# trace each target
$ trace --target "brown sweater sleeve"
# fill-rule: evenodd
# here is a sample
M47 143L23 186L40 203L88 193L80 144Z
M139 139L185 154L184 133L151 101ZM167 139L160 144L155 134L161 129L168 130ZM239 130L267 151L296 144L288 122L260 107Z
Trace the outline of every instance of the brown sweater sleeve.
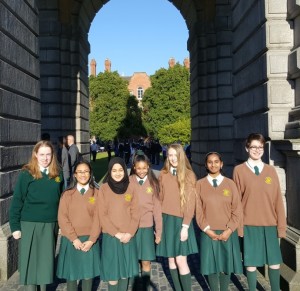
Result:
M237 168L236 166L233 171L233 180L237 188L239 198L240 202L242 201L241 188L241 186L239 177L238 173ZM242 237L244 236L243 221L243 208L242 204L240 204L241 210L241 214L239 224L237 229L238 233L239 236Z
M134 193L132 188L130 186L128 187L131 188L131 192L129 193L133 193L130 208L130 212L131 218L127 233L128 232L133 236L134 236L138 228L140 216L139 209L139 204L138 197L137 193Z
M69 201L70 195L69 197L68 192L65 192L60 199L60 201L58 211L58 223L65 237L66 236L72 243L76 238L77 240L78 236L69 218L69 213L68 208L70 204Z
M233 231L234 231L239 227L242 216L242 207L239 193L237 188L234 182L233 181L228 179L229 184L231 185L232 195L232 202L231 213L231 217L228 223L227 222L227 227L228 227Z
M97 202L96 205L94 212L93 220L89 238L89 240L95 243L99 237L99 236L101 232L101 223L99 213L99 204L101 204L101 201L97 201L99 200L99 191L98 189L94 189L94 197L95 197Z
M195 176L193 172L191 172L188 174L188 178L185 184L186 188L185 192L186 191L188 199L186 205L184 209L183 220L183 224L190 225L191 221L193 218L195 214L196 198L196 180Z
M196 184L196 220L197 224L201 230L203 230L209 225L205 218L203 208L203 201L202 201L200 193L201 193L201 180L198 180Z
M162 231L162 215L161 204L159 200L156 196L157 195L153 195L153 214L155 225L155 233L156 237L161 237Z
M278 176L274 168L273 169L274 173L274 177L276 177L278 187L277 188L275 202L275 210L277 217L277 233L279 238L285 238L286 236L286 216L281 192L280 187Z

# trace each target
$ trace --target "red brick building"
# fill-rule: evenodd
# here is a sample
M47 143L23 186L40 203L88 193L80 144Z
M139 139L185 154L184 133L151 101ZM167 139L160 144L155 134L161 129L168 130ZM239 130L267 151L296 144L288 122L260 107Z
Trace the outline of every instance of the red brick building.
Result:
M151 87L151 83L150 78L145 72L136 72L131 76L124 76L123 78L127 80L128 80L128 89L131 95L132 95L136 96L139 101L141 101L143 97L145 90ZM90 63L90 75L95 76L96 76L96 62L93 58ZM111 70L111 61L107 58L104 63L104 70L110 72ZM185 58L183 63L185 67L189 69L190 65L189 58ZM170 58L168 64L169 62L169 67L172 68L176 63L175 59L174 58Z

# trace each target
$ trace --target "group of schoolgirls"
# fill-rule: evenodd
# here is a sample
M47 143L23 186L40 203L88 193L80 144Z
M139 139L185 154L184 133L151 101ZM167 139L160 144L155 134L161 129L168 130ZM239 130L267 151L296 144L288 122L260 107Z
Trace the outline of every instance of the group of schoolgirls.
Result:
M150 163L146 155L138 151L134 158L131 172L129 176L123 159L117 157L110 160L108 167L108 172L99 189L94 186L92 169L89 163L84 161L78 163L74 171L73 184L59 197L63 181L56 163L52 145L46 141L39 142L35 147L30 161L21 172L16 186L10 211L10 224L13 237L20 240L20 282L25 285L26 290L35 291L38 284L42 291L53 281L54 271L55 244L58 230L57 217L62 236L56 275L67 280L67 290L77 290L77 281L82 280L82 291L91 291L93 278L100 275L101 280L108 281L109 290L127 290L129 278L137 276L140 268L147 289L150 283L151 262L158 256L167 257L171 276L175 290L191 291L191 275L187 260L188 254L199 253L192 221L194 216L200 229L200 273L207 276L211 290L228 290L231 273L243 273L238 235L243 238L243 246L244 250L243 263L246 268L249 291L256 290L256 267L267 264L269 268L269 277L272 291L279 291L280 265L282 261L278 238L285 237L286 223L284 210L278 178L274 168L262 162L265 140L261 134L250 134L246 141L246 147L249 157L245 163L235 167L232 180L222 174L223 161L220 154L215 152L208 153L205 158L205 165L208 175L197 181L190 164L181 145L173 144L168 147L167 158L158 180L150 167ZM102 231L101 255L98 238Z

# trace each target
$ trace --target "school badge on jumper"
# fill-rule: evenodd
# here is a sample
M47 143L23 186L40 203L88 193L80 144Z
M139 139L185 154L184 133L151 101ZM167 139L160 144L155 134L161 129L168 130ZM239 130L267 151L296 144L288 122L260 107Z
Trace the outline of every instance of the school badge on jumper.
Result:
M89 201L87 201L91 204L94 204L95 202L95 197L89 197Z
M61 181L60 177L58 175L55 179L55 182L60 183Z
M148 194L152 194L153 190L152 187L147 187L146 192Z
M125 194L125 201L130 202L132 199L132 195L130 194Z
M226 189L223 189L223 195L227 197L231 196L230 195L230 190Z
M273 182L272 181L271 177L266 177L265 179L265 183L269 185Z

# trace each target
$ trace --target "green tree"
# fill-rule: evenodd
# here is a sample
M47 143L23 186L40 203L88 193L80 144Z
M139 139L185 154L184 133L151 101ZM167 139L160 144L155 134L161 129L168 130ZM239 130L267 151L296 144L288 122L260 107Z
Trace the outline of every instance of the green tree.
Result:
M172 124L166 125L159 129L158 133L158 137L161 143L164 144L168 144L176 142L179 140L184 144L190 143L191 135L191 126L190 119L186 118L188 119L183 119L176 122Z
M112 140L116 137L125 138L138 134L143 131L141 119L141 111L138 106L138 102L134 96L130 96L129 92L127 88L128 82L124 79L116 72L109 72L100 73L97 77L90 77L90 128L91 134L98 136L101 139L105 141Z
M160 135L159 133L165 126L173 124L180 120L190 119L190 91L189 70L177 63L173 68L158 70L151 78L151 83L152 87L146 90L143 99L143 120L148 133L156 138ZM184 139L176 134L176 138L183 140ZM189 130L190 126L188 126Z

